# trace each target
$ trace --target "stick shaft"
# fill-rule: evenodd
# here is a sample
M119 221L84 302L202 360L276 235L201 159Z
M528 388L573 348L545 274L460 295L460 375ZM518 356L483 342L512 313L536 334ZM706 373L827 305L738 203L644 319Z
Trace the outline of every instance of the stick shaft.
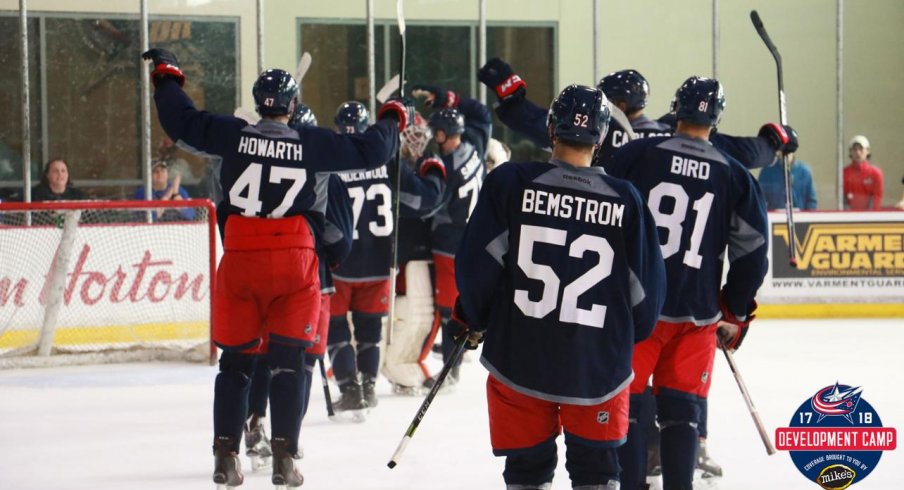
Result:
M388 310L387 345L391 345L395 321L396 291L396 284L399 265L398 260L398 240L399 232L401 169L402 162L401 153L401 142L396 155L396 171L394 182L392 207L394 224L391 243L391 256L389 276L390 285ZM403 9L403 0L397 0L397 17L400 39L400 59L399 92L401 97L405 97L406 65L406 30Z
M746 386L734 360L733 355L726 347L723 341L719 339L720 350L723 352L739 388L762 441L768 454L772 455L777 452L754 405Z
M320 371L322 384L328 416L332 418L335 414L330 394L328 381L326 373L325 365L323 356L318 360Z

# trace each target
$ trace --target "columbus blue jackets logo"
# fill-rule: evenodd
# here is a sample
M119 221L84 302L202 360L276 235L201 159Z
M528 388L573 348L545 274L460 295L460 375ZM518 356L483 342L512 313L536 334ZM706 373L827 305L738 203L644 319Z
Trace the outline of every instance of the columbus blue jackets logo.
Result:
M836 382L834 386L830 386L823 389L816 393L811 400L811 405L815 413L818 414L818 422L829 416L843 416L849 423L854 424L851 414L855 412L860 401L861 387L854 388L840 385Z
M878 414L862 396L864 387L847 385L837 382L821 388L803 402L793 416L789 426L776 429L776 449L789 451L792 462L805 477L825 490L843 489L860 482L869 475L879 462L883 452L896 449L897 433L894 427L883 427Z

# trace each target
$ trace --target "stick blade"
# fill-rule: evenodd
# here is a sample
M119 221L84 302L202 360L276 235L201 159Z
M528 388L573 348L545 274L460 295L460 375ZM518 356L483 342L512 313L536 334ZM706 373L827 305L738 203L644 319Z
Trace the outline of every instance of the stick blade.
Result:
M236 108L233 115L238 118L242 119L249 123L253 125L259 122L260 118L257 114L247 110L243 108Z
M309 69L312 63L312 57L309 52L304 52L300 58L296 68L295 77L296 82L300 83Z
M375 96L375 99L381 104L388 100L392 94L400 88L400 75L396 74L379 90Z

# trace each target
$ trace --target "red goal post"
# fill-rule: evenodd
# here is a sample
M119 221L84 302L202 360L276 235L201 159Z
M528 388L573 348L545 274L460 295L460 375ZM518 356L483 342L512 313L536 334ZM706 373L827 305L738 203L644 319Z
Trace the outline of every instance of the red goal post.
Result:
M210 338L218 243L214 205L206 199L158 201L65 201L30 203L0 203L0 368L114 362L165 360L216 361L216 350Z

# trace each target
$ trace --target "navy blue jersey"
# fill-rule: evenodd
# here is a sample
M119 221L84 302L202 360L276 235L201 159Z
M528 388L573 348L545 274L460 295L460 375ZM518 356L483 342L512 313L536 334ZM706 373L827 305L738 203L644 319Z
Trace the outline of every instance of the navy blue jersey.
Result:
M759 137L742 137L713 132L710 136L710 141L713 145L741 163L748 169L760 168L770 166L776 161L776 153L779 149L771 145L768 139ZM674 113L668 113L660 117L657 121L666 126L670 127L673 133L678 121Z
M617 152L606 166L608 174L631 181L644 196L656 223L668 277L668 296L661 315L662 320L673 322L692 322L698 325L712 324L720 318L719 295L723 266L723 254L727 245L730 267L724 291L726 303L731 311L743 319L748 312L749 306L762 282L767 268L767 217L762 193L757 183L739 162L715 148L707 141L676 135L677 136L632 141Z
M481 361L493 375L512 389L544 400L583 405L600 404L628 386L633 377L631 366L633 346L652 332L664 297L664 266L657 242L655 225L638 191L628 182L609 177L598 167L574 167L564 163L505 163L488 175L454 261L462 315L472 329L486 331Z
M465 131L462 137L462 144L451 153L441 157L446 169L446 187L441 200L441 205L432 217L430 239L433 252L453 257L459 245L467 221L476 204L479 191L487 172L485 160L487 147L491 132L491 116L486 106L474 99L462 97L458 107L465 120Z
M338 175L331 174L328 181L328 201L325 214L325 225L321 238L317 243L317 250L319 262L321 293L331 293L335 291L333 283L331 269L338 266L348 255L352 249L353 219L353 211L346 186Z
M395 154L399 142L397 122L382 120L360 135L338 135L326 129L311 127L294 130L282 123L266 119L253 126L236 117L198 111L178 83L172 80L160 80L154 95L161 125L169 137L175 141L181 140L204 153L221 156L223 160L219 176L224 195L217 211L223 222L226 216L236 214L248 216L273 218L302 215L322 227L327 177L316 172L338 171L379 167Z
M352 205L354 220L353 243L351 253L334 273L335 277L347 282L371 281L389 278L391 240L394 224L392 209L392 193L388 167L385 165L373 170L339 173L340 178L345 182Z
M427 216L433 213L441 203L446 188L445 175L442 169L435 167L428 168L424 175L417 174L407 161L403 161L401 168L399 205L400 203L400 217L405 218L418 218Z

